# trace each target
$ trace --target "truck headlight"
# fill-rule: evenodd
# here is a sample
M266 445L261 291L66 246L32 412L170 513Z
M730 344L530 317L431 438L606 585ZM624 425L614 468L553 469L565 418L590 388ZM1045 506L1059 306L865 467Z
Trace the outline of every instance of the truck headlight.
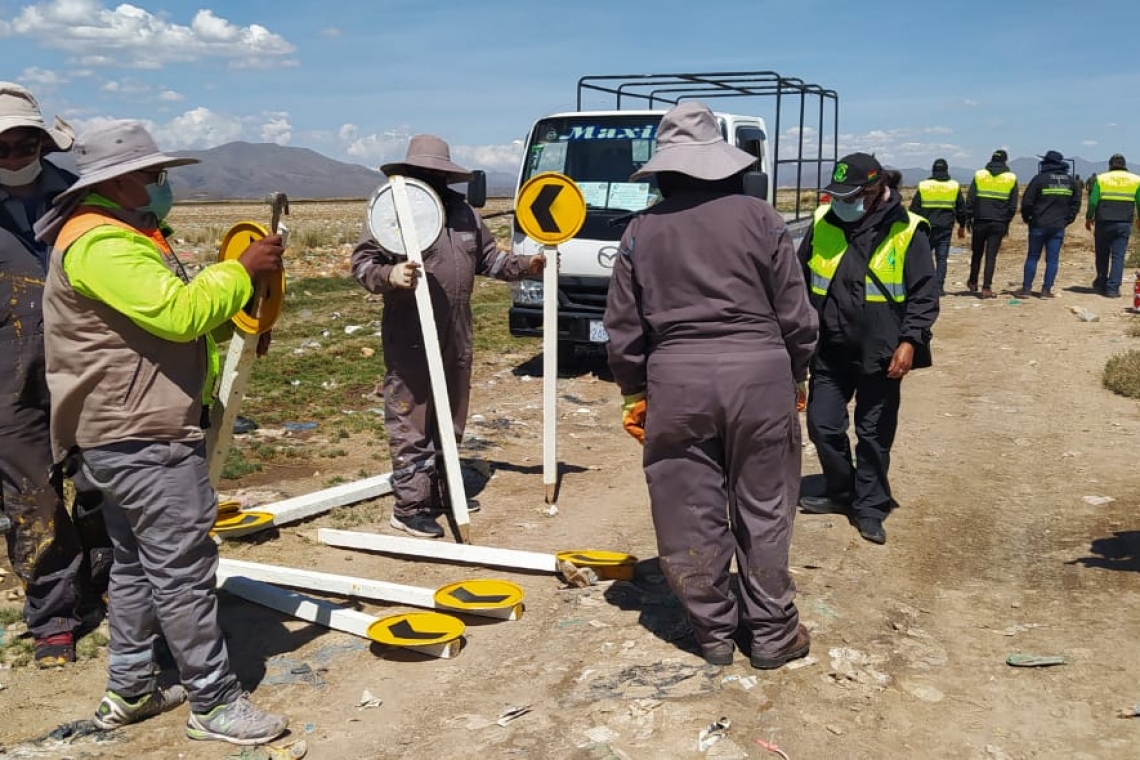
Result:
M513 304L517 306L539 306L543 305L544 299L544 293L543 282L540 280L534 280L526 279L511 283L511 295Z

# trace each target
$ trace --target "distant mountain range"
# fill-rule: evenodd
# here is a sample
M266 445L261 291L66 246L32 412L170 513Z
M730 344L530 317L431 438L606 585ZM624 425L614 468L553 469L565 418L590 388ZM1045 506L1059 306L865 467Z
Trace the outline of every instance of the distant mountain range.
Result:
M366 199L387 180L382 172L364 166L338 161L309 149L262 143L234 142L200 151L171 151L172 155L196 158L200 163L173 169L168 176L177 201L262 199L271 192L283 192L291 199ZM503 197L513 195L517 176L503 172L488 172L488 196ZM55 153L50 156L51 161L64 168L75 171L75 163L70 153Z
M382 172L360 165L334 160L312 150L265 143L233 142L207 150L174 152L175 155L197 158L202 163L178 168L169 174L176 199L180 201L261 199L271 192L283 192L292 199L367 199L386 179ZM515 174L506 172L487 172L488 194L492 198L513 196L517 178ZM1038 158L1017 158L1009 166L1023 184L1038 172ZM1083 178L1107 170L1107 161L1093 162L1078 158L1075 162L1075 172ZM913 186L930 175L928 168L901 168L904 186ZM965 185L969 184L977 167L951 165L950 175ZM70 154L51 154L51 160L64 168L74 170L75 166ZM792 171L790 165L784 165L780 178L780 187L789 187L786 174ZM808 189L816 182L805 179L804 188ZM830 166L824 165L825 177L830 175Z

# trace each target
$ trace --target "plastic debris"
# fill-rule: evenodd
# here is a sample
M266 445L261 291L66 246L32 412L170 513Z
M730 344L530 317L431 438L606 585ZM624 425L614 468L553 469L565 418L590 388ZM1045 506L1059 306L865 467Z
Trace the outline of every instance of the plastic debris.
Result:
M757 745L772 753L777 755L785 760L790 760L790 757L776 745L773 743L757 738L755 741Z
M1059 655L1040 655L1019 653L1009 654L1006 660L1008 665L1016 667L1042 667L1067 664L1065 658Z
M376 708L380 707L383 703L381 699L374 696L369 690L365 689L362 693L361 697L357 705L358 710Z
M731 721L726 717L723 717L718 720L708 725L699 732L698 739L698 748L700 752L705 752L714 744L727 736L728 731L731 725Z
M316 429L318 426L318 422L286 422L283 426L286 431L304 431Z
M1083 501L1087 504L1095 506L1104 505L1115 501L1114 497L1091 495L1087 495L1083 497Z
M522 716L529 713L532 709L530 705L516 707L510 708L502 713L495 722L498 726L505 726Z

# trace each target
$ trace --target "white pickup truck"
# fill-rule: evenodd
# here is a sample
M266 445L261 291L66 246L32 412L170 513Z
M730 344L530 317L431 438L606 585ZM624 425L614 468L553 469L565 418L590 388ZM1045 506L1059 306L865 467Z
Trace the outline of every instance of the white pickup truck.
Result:
M558 303L559 349L567 357L603 350L608 338L602 324L609 280L626 219L660 199L654 179L632 182L628 178L652 156L660 117L681 100L698 100L713 108L726 141L756 156L755 170L746 177L745 192L771 201L780 187L795 194L779 204L793 231L804 234L816 204L814 193L805 204L801 190L820 188L836 159L839 99L834 91L766 71L708 74L617 75L587 76L578 81L577 110L549 115L536 121L528 135L517 188L539 172L558 172L577 182L587 205L586 221L576 236L559 247L560 261ZM544 291L541 279L513 283L510 329L514 336L542 335ZM715 111L715 101L725 98L764 98L774 105L775 131L770 133L765 118ZM528 256L539 252L540 244L524 235L516 223L512 250ZM601 110L584 110L584 99L601 95L614 107ZM795 120L781 119L781 112L795 110Z

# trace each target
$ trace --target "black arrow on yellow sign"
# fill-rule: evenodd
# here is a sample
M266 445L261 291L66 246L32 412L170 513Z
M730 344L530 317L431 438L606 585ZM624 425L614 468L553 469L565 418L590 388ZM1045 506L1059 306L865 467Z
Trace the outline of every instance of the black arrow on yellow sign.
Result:
M401 620L387 628L397 638L407 640L438 640L448 634L444 632L416 631L407 620Z
M551 207L562 190L562 185L552 183L542 186L536 198L530 205L530 210L541 230L545 233L557 234L562 231L551 213Z
M481 595L473 593L464 588L460 588L448 594L463 603L468 605L477 604L491 605L500 603L509 598L507 594L501 594Z

